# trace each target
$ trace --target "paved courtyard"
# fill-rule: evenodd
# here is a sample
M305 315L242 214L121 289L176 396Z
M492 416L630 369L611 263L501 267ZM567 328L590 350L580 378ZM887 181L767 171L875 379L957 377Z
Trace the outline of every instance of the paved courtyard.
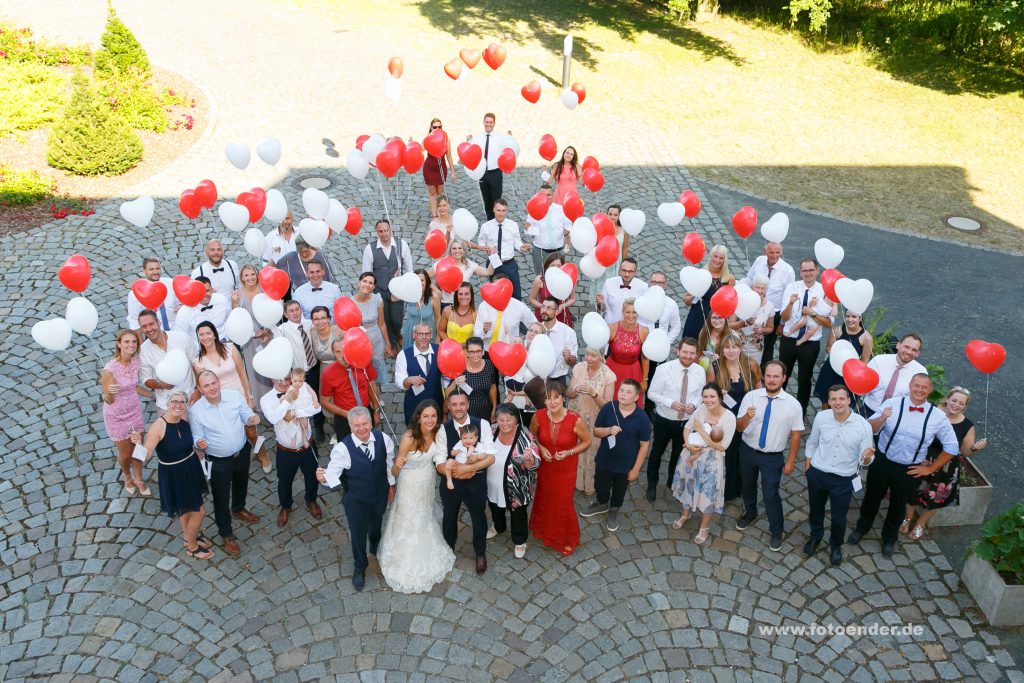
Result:
M99 413L98 370L110 355L112 334L123 323L125 295L143 255L157 254L169 275L190 271L209 236L222 237L230 257L247 261L239 239L206 213L195 225L184 221L175 205L180 190L210 176L227 196L253 185L279 188L301 213L301 179L317 175L333 182L328 194L361 208L368 221L382 213L377 186L355 182L342 167L355 135L379 128L421 138L435 109L408 110L380 98L381 80L352 69L333 75L328 89L301 44L317 44L320 63L342 63L349 53L383 65L388 49L356 31L340 35L295 10L261 1L206 6L206 21L193 23L176 3L118 2L118 9L157 62L202 86L214 107L204 139L164 172L132 192L157 197L157 215L148 229L136 230L119 218L115 200L84 221L55 223L0 241L0 313L11 333L0 337L0 404L5 408L0 439L0 680L315 680L336 676L342 680L883 680L978 679L1024 681L1008 651L988 628L935 543L908 544L892 561L881 558L874 535L838 569L798 555L806 534L802 478L786 479L787 537L782 553L769 553L764 520L742 534L731 527L732 507L705 548L690 543L697 523L672 531L677 506L663 495L653 506L632 486L619 532L609 533L594 521L582 520L582 546L567 559L531 543L526 560L514 560L507 536L489 546L489 571L475 575L467 529L463 528L455 571L428 595L405 596L387 589L372 561L365 593L353 593L347 531L338 493L324 494L324 520L316 522L299 509L283 531L275 526L276 479L254 467L249 494L262 523L237 530L243 554L202 563L185 559L175 523L160 515L158 500L125 499ZM588 210L617 202L647 211L649 225L634 243L643 274L662 266L678 298L681 236L690 229L729 246L738 270L745 269L744 247L707 202L699 218L669 231L655 219L655 206L696 185L676 151L665 149L657 132L620 120L609 110L531 109L520 101L498 109L500 130L511 128L522 147L521 166L505 187L517 220L538 179L536 142L544 131L601 159L608 184ZM78 336L63 355L42 351L27 334L34 320L62 314L68 295L55 279L56 268L73 252L90 258L94 280L86 294L99 308L101 325L90 341ZM101 25L104 10L62 0L41 8L28 0L16 0L3 10L45 34L70 35ZM475 85L457 84L460 97L437 110L450 130L473 132L482 113L519 89L500 73ZM421 182L403 175L386 188L402 236L418 245L426 222L426 201ZM255 143L269 135L281 137L285 152L278 169L255 165L248 176L229 168L222 155L225 143ZM906 636L778 635L765 627L830 625L918 625L919 633ZM366 227L358 238L332 238L327 252L343 272L351 272L370 232ZM451 190L455 205L480 210L475 185L460 175ZM403 102L430 102L430 85L407 84ZM261 9L275 17L244 32L227 32ZM315 108L304 105L313 91L323 95ZM848 248L849 262L870 257ZM286 92L304 93L294 100L274 96ZM397 395L388 393L393 420Z

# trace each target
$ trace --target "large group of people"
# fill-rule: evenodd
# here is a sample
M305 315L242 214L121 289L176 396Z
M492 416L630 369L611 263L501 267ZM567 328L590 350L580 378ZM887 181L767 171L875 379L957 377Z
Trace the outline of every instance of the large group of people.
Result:
M592 302L609 326L608 344L580 348L572 295L561 301L548 291L544 273L569 261L569 228L560 203L574 193L580 175L575 149L568 146L541 188L553 201L546 219L526 221L525 242L502 194L496 159L503 143L490 113L477 139L487 164L479 184L488 214L474 242L455 239L444 183L454 170L451 154L428 158L422 173L430 194L430 229L443 229L464 281L451 293L438 288L433 266L414 270L415 250L382 218L362 253L360 272L345 283L345 268L295 235L291 214L268 235L263 264L241 264L226 258L220 241L211 240L192 276L207 289L197 306L182 306L171 292L157 309L146 309L129 292L126 328L115 335L115 353L102 371L103 416L128 495L153 495L143 478L143 462L156 453L162 511L180 520L186 553L197 560L214 557L214 543L202 533L205 496L212 497L216 533L224 553L241 553L232 525L260 521L246 506L253 453L267 474L277 469L278 527L289 524L295 477L303 474L305 507L312 519L322 519L319 485L343 489L356 589L364 588L369 555L375 555L386 583L399 592L427 592L452 569L462 507L469 512L477 573L487 571L487 541L509 531L515 558L525 558L529 536L562 555L571 555L581 542L580 525L601 518L608 533L621 528L629 485L640 480L649 502L657 501L661 481L681 512L670 524L677 531L697 517L693 543L705 544L730 501L740 505L734 528L742 531L754 525L763 504L771 551L781 551L787 530L780 485L794 470L804 441L810 537L802 551L811 557L824 538L824 506L831 505L831 562L841 564L843 543L857 543L869 532L883 498L890 498L881 532L882 554L891 558L900 535L920 540L935 509L956 503L961 459L986 447L964 412L971 393L957 386L937 405L927 402L933 384L919 358L923 340L907 333L891 354L873 355L873 342L860 317L827 300L814 259L802 259L797 273L783 258L783 246L770 242L742 279L762 300L751 319L721 318L709 305L718 288L736 283L725 245L713 246L705 266L713 284L701 298L684 294L685 318L671 296L657 321L640 317L635 301L653 287L669 288L666 272L653 269L647 279L617 220L618 206L608 209L622 248L610 276L593 281ZM261 289L256 269L265 263L285 270L291 279L280 322L267 328L256 322L254 338L242 347L229 342L224 327L231 309L251 309ZM547 376L536 376L525 363L515 375L504 376L489 356L495 342L531 344L541 334L551 343L555 357ZM881 377L876 390L856 398L828 364L827 349L846 339ZM336 300L350 297L373 346L372 363L360 369L346 361L344 332L331 320ZM258 350L279 337L292 347L291 374L271 381L254 370ZM439 343L455 340L465 350L465 372L446 378L438 367ZM173 349L183 351L192 367L176 385L159 380L157 368ZM482 281L512 283L513 297L501 311L476 295ZM393 297L388 283L406 272L418 274L423 292L415 303ZM644 344L652 330L664 330L673 351L658 362L647 357ZM388 384L400 392L404 429L385 413L380 388ZM847 512L867 466L866 491L854 531L845 537ZM532 285L525 297L517 258L533 250ZM142 278L169 284L156 257L142 261ZM146 429L141 398L152 398L156 417ZM817 387L811 387L823 338L828 344ZM807 429L812 392L823 404ZM264 442L277 449L273 463Z

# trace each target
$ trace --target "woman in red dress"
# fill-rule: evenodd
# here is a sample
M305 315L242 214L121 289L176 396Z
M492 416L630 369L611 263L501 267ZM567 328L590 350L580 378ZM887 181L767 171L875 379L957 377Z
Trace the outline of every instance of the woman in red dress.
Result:
M454 177L454 167L450 142L450 138L445 134L447 148L444 156L436 157L428 153L422 168L422 174L428 190L431 218L438 219L437 198L444 195L444 185L450 172ZM430 122L430 132L437 130L442 130L442 121L436 118Z
M619 322L609 325L610 337L606 364L616 376L616 381L613 395L617 396L618 389L624 379L633 379L639 383L643 390L637 404L643 406L643 396L646 392L649 360L642 354L642 344L646 339L649 331L638 323L638 316L634 307L634 299L625 299L622 308L623 319Z
M537 412L531 420L530 430L538 442L542 462L538 471L536 491L529 526L533 535L546 545L569 556L580 543L580 530L574 503L574 493L579 453L588 450L592 438L588 428L579 415L565 409L565 388L560 382L548 381L545 386L546 396L545 409Z

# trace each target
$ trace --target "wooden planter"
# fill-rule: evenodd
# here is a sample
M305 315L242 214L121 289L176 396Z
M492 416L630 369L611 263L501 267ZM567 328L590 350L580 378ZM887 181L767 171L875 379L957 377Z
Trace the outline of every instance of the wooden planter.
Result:
M960 486L960 504L956 506L949 506L938 509L928 524L929 527L939 527L983 524L993 493L993 486L973 459L968 459L961 467L972 469L985 484L973 486Z
M961 574L962 581L976 601L992 626L1015 626L1024 625L1024 585L1008 585L990 563L972 554L966 561Z

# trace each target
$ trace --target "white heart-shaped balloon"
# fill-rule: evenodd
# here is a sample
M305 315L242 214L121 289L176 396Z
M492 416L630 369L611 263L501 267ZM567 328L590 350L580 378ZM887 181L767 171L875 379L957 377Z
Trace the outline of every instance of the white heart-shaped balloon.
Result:
M315 220L311 218L306 218L301 220L298 229L299 236L317 250L327 241L330 231L328 225L321 220Z
M606 267L597 262L593 249L586 253L580 261L579 266L580 271L587 277L591 279L596 279L601 277L606 271Z
M608 325L604 319L599 313L591 311L584 316L582 323L582 336L586 346L596 349L603 349L610 339L610 330Z
M478 221L470 211L464 208L457 208L452 215L453 231L457 237L463 240L472 240L476 237L479 227Z
M546 335L539 335L533 338L529 348L526 363L529 370L539 377L544 378L548 378L553 370L556 362L555 351L550 338Z
M123 202L119 208L120 215L129 223L139 228L145 228L150 222L154 214L155 207L155 203L151 196L143 196L127 202Z
M542 171L541 176L542 182L547 182L549 181L551 177L549 172L545 170L546 171Z
M625 231L632 236L636 236L641 232L645 225L646 217L645 213L641 210L629 208L624 208L620 213L619 221Z
M578 251L585 254L591 251L595 248L597 241L596 229L591 219L582 215L574 221L570 230L570 241L573 247Z
M326 217L329 207L329 197L321 190L314 188L306 188L303 192L302 199L303 206L307 214L312 218L316 220L322 220Z
M666 304L666 298L664 292L661 287L650 287L647 292L635 299L634 306L636 313L642 318L648 321L654 322L660 320Z
M572 278L566 273L559 268L551 267L544 274L544 281L549 292L554 297L563 301L569 298L573 290L573 285Z
M225 334L232 342L242 347L251 340L254 334L254 326L252 317L244 307L239 307L233 309L226 319L223 328Z
M346 159L346 167L350 175L356 179L364 179L368 174L370 167L369 163L364 157L362 151L355 149L349 152Z
M683 287L691 296L699 298L703 296L711 286L712 282L712 276L708 270L691 266L685 266L680 273L680 280Z
M50 351L63 351L69 346L73 330L68 321L63 318L56 318L37 322L31 328L31 337L42 347Z
M826 269L837 268L842 261L845 254L843 247L826 238L821 238L816 241L814 247L815 256L819 264Z
M861 315L866 311L873 297L874 290L871 281L867 279L861 279L855 280L843 277L835 283L835 293L839 298L839 302L849 310Z
M343 229L348 220L346 208L336 199L330 197L328 210L324 221L331 229L336 231Z
M400 80L389 76L386 79L384 88L385 94L390 100L395 101L400 99L402 92L402 85Z
M477 167L473 169L465 168L465 171L468 177L469 177L473 180L478 181L482 178L485 172L486 168L486 164L484 160L481 160Z
M266 191L266 206L264 212L264 216L270 223L280 223L286 218L288 211L288 205L282 193L276 189L271 189Z
M505 135L501 143L501 149L511 149L516 157L518 157L520 153L520 147L518 142L510 135Z
M422 285L418 275L413 272L407 272L399 277L391 279L389 283L389 290L392 295L405 302L410 303L414 303L419 301L422 295Z
M369 164L374 164L378 155L386 145L386 141L382 135L378 134L374 134L364 141L361 152L364 159Z
M754 316L761 306L761 300L759 295L742 282L737 282L735 288L738 298L737 306L735 314L740 320L747 320Z
M285 378L291 370L294 357L291 344L285 337L275 337L261 350L253 356L253 369L260 375L269 379L276 380Z
M184 351L177 349L170 349L166 354L162 360L158 362L155 368L156 378L162 382L175 386L185 381L188 375L192 370L191 365Z
M664 329L659 328L650 330L647 337L642 346L643 353L649 360L660 363L664 361L668 358L670 347L668 336Z
M254 258L258 259L262 257L266 249L266 236L257 228L253 227L248 229L244 236L243 245L247 253Z
M260 292L252 299L252 308L253 316L263 327L274 327L279 324L283 316L283 305L281 301L272 299L264 293Z
M849 359L860 358L850 341L843 339L839 339L834 342L829 353L829 362L833 370L839 375L843 375L843 366Z
M275 138L271 138L259 143L256 149L258 157L265 163L272 166L276 165L280 159L281 155L281 144L279 140Z
M226 146L225 151L226 156L231 164L240 170L244 170L249 165L251 158L251 154L248 147L239 143L231 143Z
M73 331L86 336L90 336L98 324L98 313L96 307L86 298L82 296L78 296L69 300L66 307L65 319L70 325Z
M680 223L685 216L685 209L681 203L677 201L675 202L669 202L660 204L657 210L658 217L664 223L670 227L674 227Z
M785 239L788 234L789 226L789 220L787 214L779 212L772 215L761 227L761 235L769 242L781 243Z
M570 110L574 110L579 103L579 98L575 91L568 89L562 91L560 99L564 107Z
M222 222L227 229L235 232L239 232L248 224L250 216L249 211L245 206L229 201L224 201L218 207L218 214Z

